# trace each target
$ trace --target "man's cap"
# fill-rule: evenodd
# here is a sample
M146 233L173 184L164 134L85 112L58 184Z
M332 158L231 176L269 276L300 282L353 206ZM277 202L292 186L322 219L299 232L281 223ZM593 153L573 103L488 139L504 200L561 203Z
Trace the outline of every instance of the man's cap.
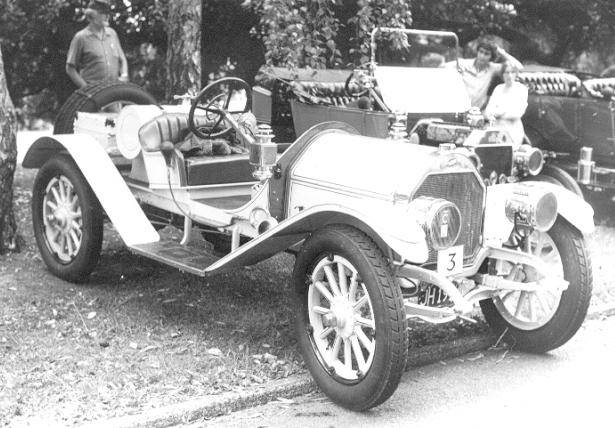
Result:
M108 0L91 0L88 5L86 9L90 9L103 13L109 13L110 11L110 5Z

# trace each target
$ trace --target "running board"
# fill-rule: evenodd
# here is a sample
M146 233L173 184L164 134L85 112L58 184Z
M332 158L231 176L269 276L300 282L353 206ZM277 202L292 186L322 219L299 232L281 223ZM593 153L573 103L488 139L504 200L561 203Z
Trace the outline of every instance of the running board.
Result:
M161 240L161 241L143 244L128 246L129 250L135 253L171 266L183 271L203 277L207 275L206 269L213 263L219 259L219 257L202 248L198 248L194 246L184 245L172 240Z

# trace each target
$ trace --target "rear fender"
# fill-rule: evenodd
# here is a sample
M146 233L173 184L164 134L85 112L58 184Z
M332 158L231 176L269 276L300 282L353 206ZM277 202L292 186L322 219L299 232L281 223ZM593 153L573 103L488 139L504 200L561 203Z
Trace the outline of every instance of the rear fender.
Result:
M280 223L275 227L260 235L214 263L206 271L210 273L224 271L247 265L254 264L290 247L304 239L314 232L328 225L335 224L341 224L350 225L364 232L371 237L385 254L391 249L407 261L413 263L422 263L426 261L428 256L428 250L423 230L418 224L406 215L381 217L367 211L360 212L338 205L329 204L311 207Z
M147 218L117 169L102 146L93 137L83 134L67 134L40 138L34 142L24 157L23 166L27 168L40 168L50 158L61 153L66 153L73 159L87 181L112 223L127 245L136 245L159 241L159 236Z

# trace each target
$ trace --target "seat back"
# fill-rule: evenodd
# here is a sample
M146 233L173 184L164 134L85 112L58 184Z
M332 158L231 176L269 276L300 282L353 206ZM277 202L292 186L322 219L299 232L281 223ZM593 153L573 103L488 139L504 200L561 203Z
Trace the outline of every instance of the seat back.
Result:
M542 95L567 96L580 96L581 80L576 76L563 72L521 72L519 75L519 81L527 86L530 92Z
M345 89L345 82L331 82L309 81L295 81L296 89L293 91L298 98L302 101L310 103L316 103L326 105L343 106L357 99L357 97L347 95ZM306 93L310 95L310 97L306 97Z
M159 151L163 142L169 142L176 144L182 141L189 132L188 115L181 113L165 113L147 122L139 129L138 134L140 143L144 151L149 152ZM213 126L214 122L208 119L204 116L195 116L196 126Z
M593 79L589 79L583 82L584 86L590 94L594 97L602 99L606 97L605 96L602 91L605 89L610 89L612 94L615 89L615 78L595 78Z

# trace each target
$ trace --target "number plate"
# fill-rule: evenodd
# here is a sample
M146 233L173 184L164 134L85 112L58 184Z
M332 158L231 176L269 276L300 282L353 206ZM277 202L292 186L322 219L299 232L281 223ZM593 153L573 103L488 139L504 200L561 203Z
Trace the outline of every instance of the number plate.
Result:
M463 245L459 245L443 250L438 251L437 262L437 269L438 273L446 275L452 275L461 272L463 268Z
M447 294L438 287L434 285L429 285L420 291L418 297L418 303L428 306L435 307L440 306L446 303L449 303L449 298Z

